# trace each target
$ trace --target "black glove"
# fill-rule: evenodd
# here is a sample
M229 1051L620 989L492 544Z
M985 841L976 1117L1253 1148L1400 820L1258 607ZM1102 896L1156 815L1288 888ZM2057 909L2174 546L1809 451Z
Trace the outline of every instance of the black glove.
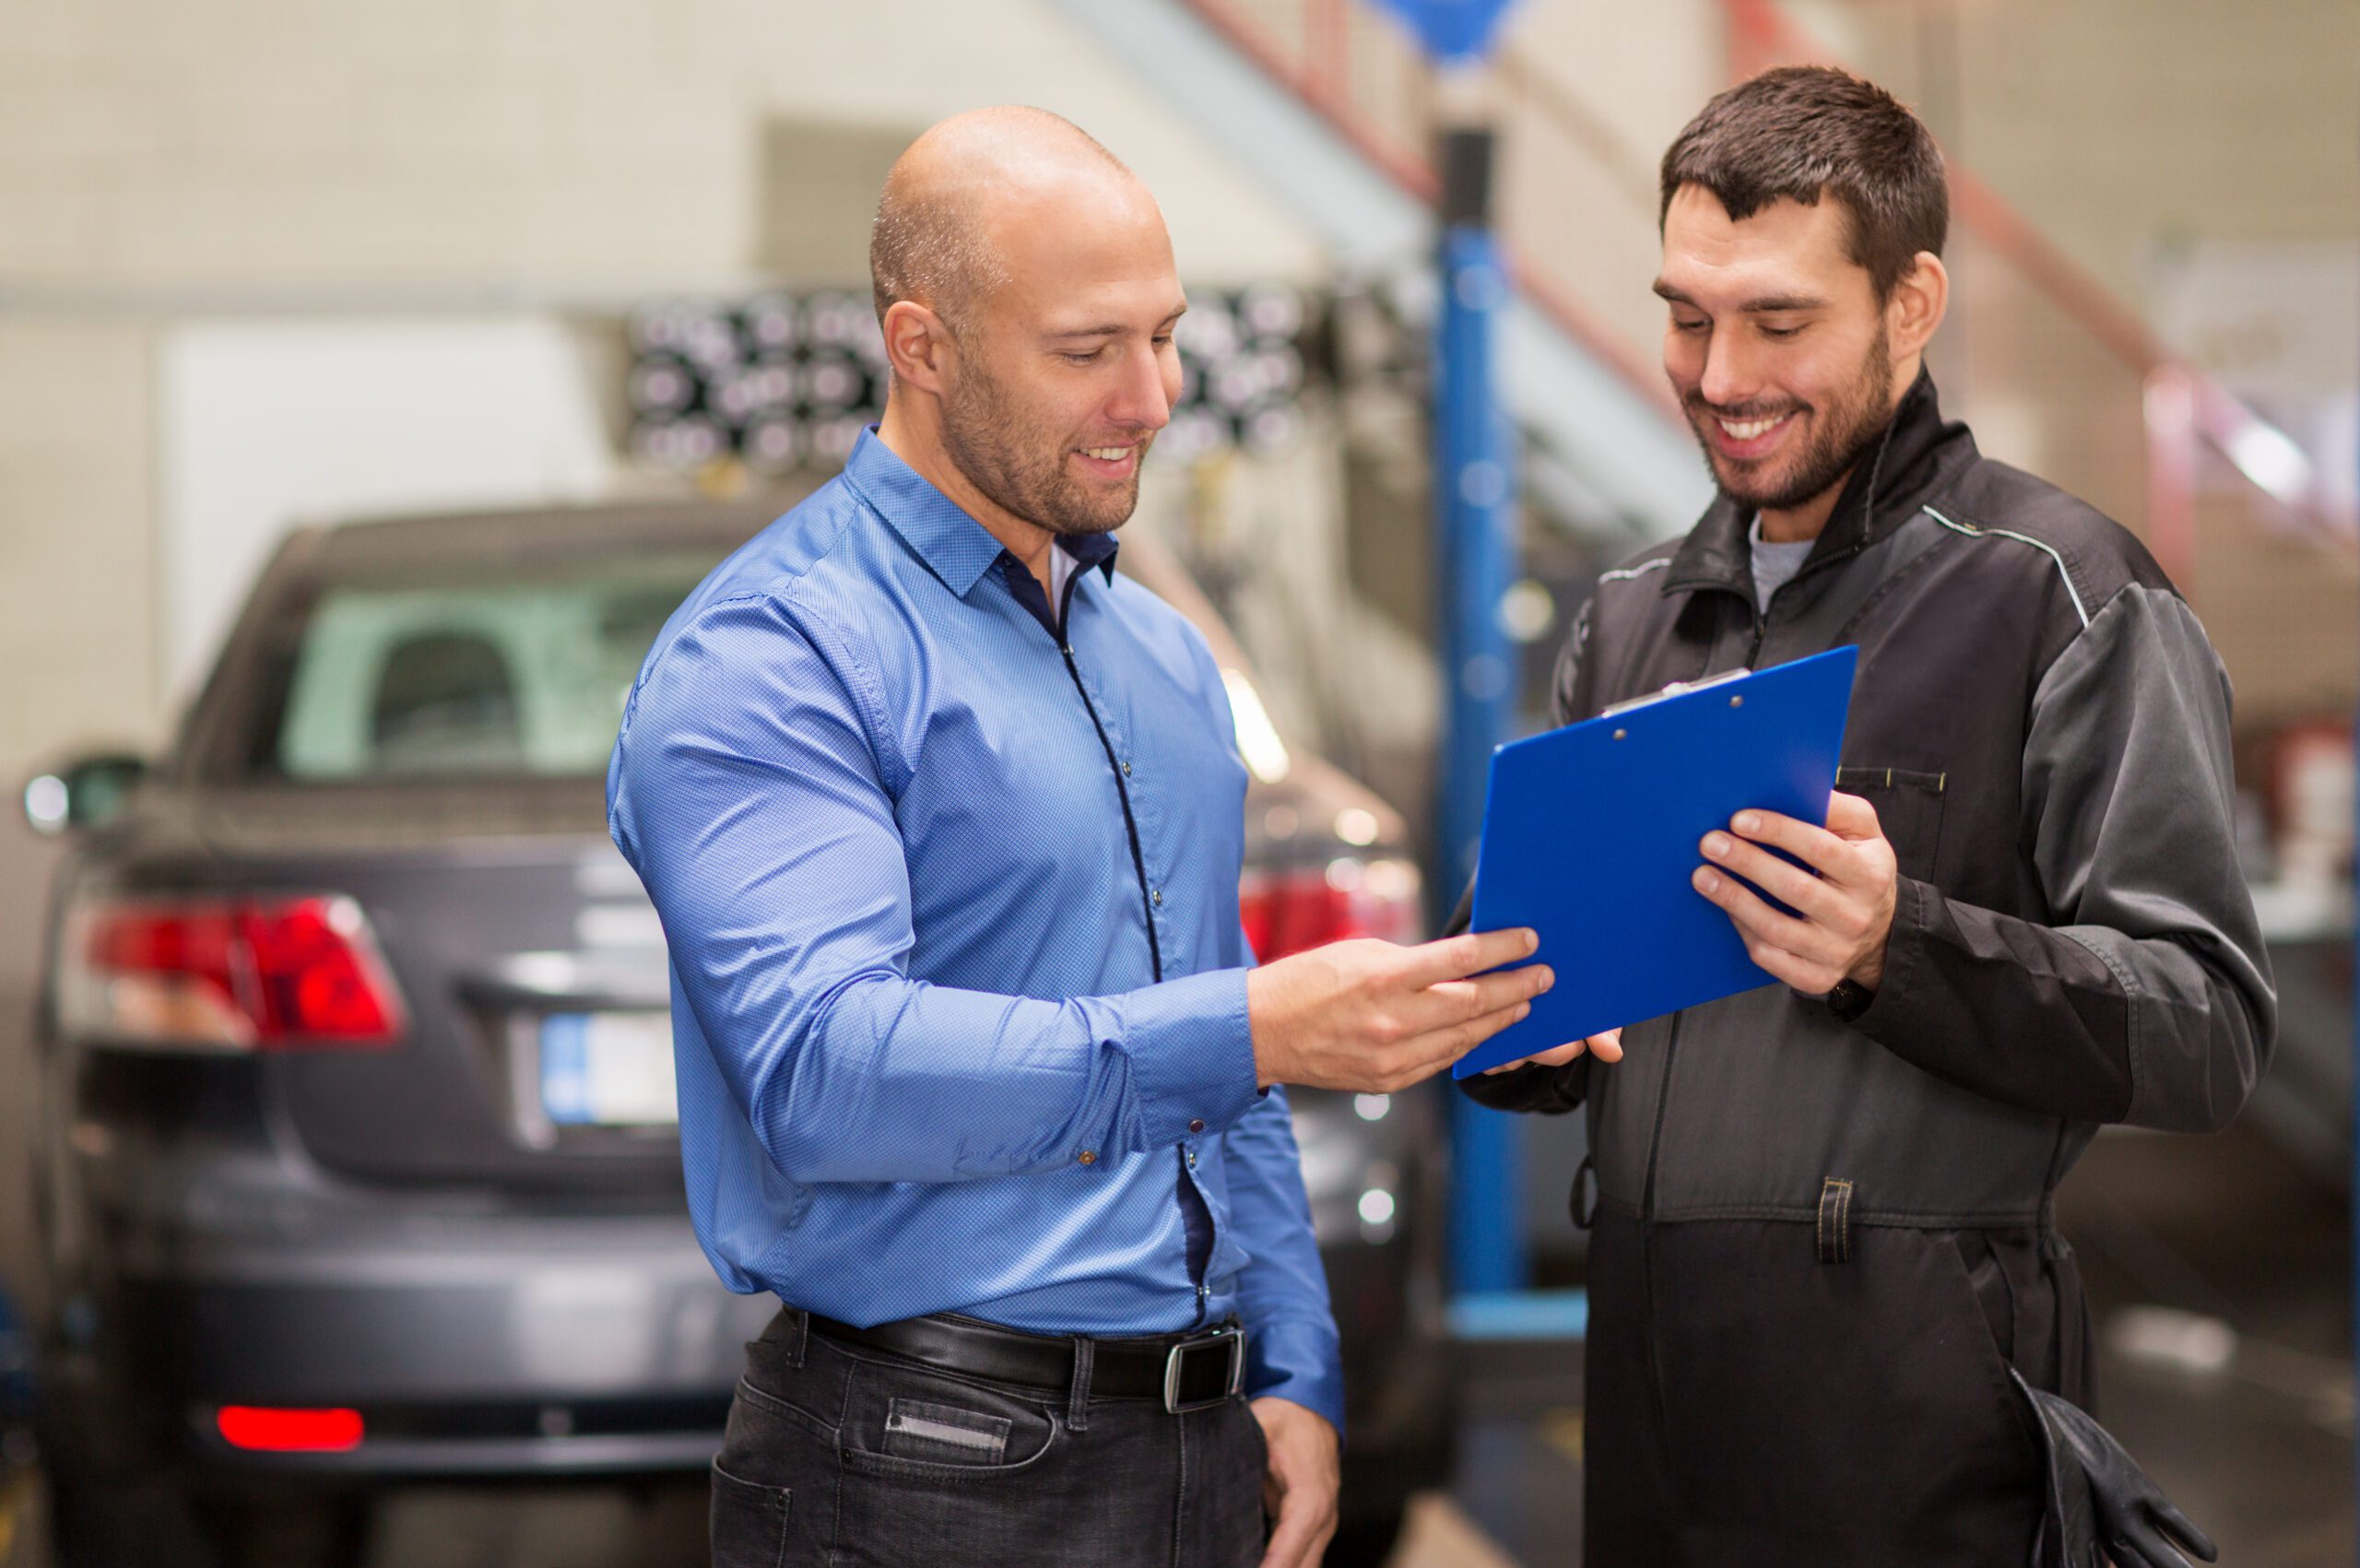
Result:
M2190 1568L2183 1550L2208 1563L2217 1561L2217 1547L2179 1512L2138 1464L2089 1415L2064 1398L2034 1389L2011 1369L2014 1380L2034 1411L2046 1450L2048 1498L2044 1532L2059 1541L2064 1568L2087 1568L2100 1562L2100 1550L2120 1568Z

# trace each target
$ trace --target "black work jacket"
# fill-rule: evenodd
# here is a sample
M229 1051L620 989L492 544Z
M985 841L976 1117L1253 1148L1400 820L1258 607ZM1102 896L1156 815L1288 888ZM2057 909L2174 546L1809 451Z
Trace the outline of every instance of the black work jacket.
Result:
M1722 670L1775 665L1852 643L1860 650L1838 785L1873 802L1902 875L1882 983L1867 1009L1846 1020L1822 1000L1774 984L1628 1028L1624 1059L1468 1079L1468 1092L1498 1108L1563 1113L1587 1102L1600 1204L1642 1222L1734 1218L1923 1227L2046 1225L2049 1196L2103 1122L2209 1131L2231 1119L2265 1067L2276 1005L2254 913L2233 853L2228 681L2196 618L2136 538L2072 496L1979 454L1965 427L1942 420L1930 378L1919 376L1874 459L1857 468L1803 567L1756 613L1745 511L1721 499L1691 533L1605 573L1559 662L1555 717L1578 722L1620 701Z

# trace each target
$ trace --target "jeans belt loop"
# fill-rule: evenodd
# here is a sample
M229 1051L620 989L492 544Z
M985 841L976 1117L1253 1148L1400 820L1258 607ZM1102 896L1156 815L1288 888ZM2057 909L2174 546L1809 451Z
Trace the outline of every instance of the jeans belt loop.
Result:
M1241 1392L1245 1366L1245 1336L1244 1328L1229 1324L1208 1334L1175 1344L1168 1353L1164 1377L1163 1400L1166 1411L1173 1414L1184 1414L1218 1406ZM1185 1402L1180 1397L1184 1370L1188 1355L1224 1350L1229 1359L1222 1394L1211 1397Z
M1067 1428L1070 1432L1087 1432L1089 1426L1088 1412L1096 1342L1086 1336L1076 1336L1073 1339L1074 1366L1067 1413Z

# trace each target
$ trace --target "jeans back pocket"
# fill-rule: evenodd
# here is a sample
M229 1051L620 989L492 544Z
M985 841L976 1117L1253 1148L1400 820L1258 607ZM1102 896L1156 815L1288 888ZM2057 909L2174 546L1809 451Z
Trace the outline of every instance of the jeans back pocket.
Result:
M789 1489L751 1482L724 1468L716 1458L711 1468L712 1485L709 1518L711 1561L714 1568L780 1568L785 1557L791 1497Z

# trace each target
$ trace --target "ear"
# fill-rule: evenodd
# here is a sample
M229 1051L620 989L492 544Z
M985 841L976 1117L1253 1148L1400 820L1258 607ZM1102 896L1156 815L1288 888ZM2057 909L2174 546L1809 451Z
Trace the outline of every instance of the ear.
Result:
M1891 352L1897 362L1923 351L1946 314L1949 289L1947 271L1940 258L1929 252L1918 252L1910 271L1897 281L1885 307Z
M881 323L883 341L894 381L939 395L943 392L950 361L956 352L955 340L946 325L932 309L915 301L903 300L889 307Z

